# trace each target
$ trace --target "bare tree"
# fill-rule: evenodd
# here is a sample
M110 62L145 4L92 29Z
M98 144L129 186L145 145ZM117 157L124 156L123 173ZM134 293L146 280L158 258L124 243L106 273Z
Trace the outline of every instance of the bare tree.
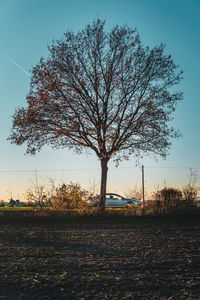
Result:
M134 187L127 187L126 191L125 192L125 196L129 198L134 198L138 200L142 200L142 189L140 189L136 186L138 185L136 183Z
M33 68L30 86L30 91L27 97L28 108L18 108L13 117L13 126L10 138L11 142L18 144L27 143L27 153L33 154L46 144L50 145L56 148L71 148L80 153L85 149L93 150L99 158L101 165L101 181L99 206L104 210L107 176L108 162L112 157L118 162L122 159L127 159L132 154L138 156L141 152L146 153L152 152L162 156L166 156L170 143L169 139L180 134L168 125L178 100L182 99L182 93L172 91L171 87L179 83L182 73L175 64L170 56L164 54L165 45L161 44L151 49L142 45L138 32L125 26L115 26L109 33L105 31L105 22L98 19L76 34L68 31L61 40L55 41L49 47L49 55L47 59L41 58L40 62Z
M184 198L188 203L193 204L195 200L197 197L198 193L200 189L198 183L199 179L199 175L197 171L198 170L192 170L194 169L190 168L190 172L188 178L189 176L189 181L187 185L183 187L183 192Z
M37 172L36 171L35 177L33 182L31 179L30 184L30 185L27 190L25 196L28 203L33 203L41 207L45 205L46 204L47 196L47 190L46 185L39 182L39 180Z

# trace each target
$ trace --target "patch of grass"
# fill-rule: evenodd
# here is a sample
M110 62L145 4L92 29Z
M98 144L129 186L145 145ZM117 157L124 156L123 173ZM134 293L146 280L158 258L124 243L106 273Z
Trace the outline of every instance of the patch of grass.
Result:
M106 209L105 214L102 216L98 214L98 210L94 208L85 210L70 209L66 210L54 210L46 208L28 208L30 209L15 208L9 209L5 208L0 210L0 224L14 224L18 225L22 224L26 225L30 224L34 225L47 224L129 224L134 223L169 222L184 222L188 220L191 222L195 222L200 220L200 208L194 207L195 208L181 209L177 209L169 210L168 214L153 214L150 210L150 213L146 208L124 209Z
M0 207L0 212L3 211L15 211L13 212L20 211L32 211L35 209L32 207Z

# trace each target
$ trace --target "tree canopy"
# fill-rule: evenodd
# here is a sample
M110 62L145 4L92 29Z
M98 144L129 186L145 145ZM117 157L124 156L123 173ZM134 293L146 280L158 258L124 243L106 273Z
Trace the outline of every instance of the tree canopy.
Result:
M131 155L138 155L151 152L165 157L171 144L171 138L178 137L178 132L169 124L178 101L182 99L182 93L174 91L173 86L179 83L182 77L182 72L174 62L171 56L165 54L165 46L161 44L151 49L142 44L137 30L124 26L115 26L109 33L105 29L105 22L98 19L77 33L67 31L62 39L53 41L49 48L49 55L47 59L41 58L39 63L33 67L29 93L27 97L27 107L17 109L13 118L13 126L10 138L11 142L20 145L24 143L27 145L27 153L33 154L41 149L43 145L47 144L57 148L71 148L80 153L85 149L93 150L101 161L102 170L101 185L101 206L104 206L106 187L107 165L110 158L118 160L127 158Z

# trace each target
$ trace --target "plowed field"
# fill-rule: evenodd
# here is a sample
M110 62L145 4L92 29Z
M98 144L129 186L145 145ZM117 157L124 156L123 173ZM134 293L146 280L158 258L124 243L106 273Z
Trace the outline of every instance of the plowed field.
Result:
M153 220L142 222L142 220L124 224L115 223L101 224L46 224L19 225L3 224L0 228L0 299L36 299L40 300L49 299L149 299L200 299L200 228L199 217L178 221Z

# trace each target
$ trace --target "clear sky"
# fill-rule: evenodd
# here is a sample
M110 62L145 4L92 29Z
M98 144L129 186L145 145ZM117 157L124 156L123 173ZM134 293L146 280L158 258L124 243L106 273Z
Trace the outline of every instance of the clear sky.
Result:
M199 92L200 78L199 74L200 66L200 0L194 0L72 0L0 0L0 126L1 130L0 141L0 199L8 199L12 193L13 198L22 198L25 191L30 181L34 179L35 174L34 170L38 169L38 175L41 181L50 177L56 180L80 182L84 187L98 186L100 179L100 173L99 162L94 154L89 155L83 154L79 155L68 150L56 150L46 147L34 157L25 155L25 146L11 145L7 140L12 124L12 116L16 108L26 105L26 95L29 89L30 78L27 73L39 60L41 56L46 57L48 53L47 46L52 40L61 38L64 32L69 29L75 31L81 29L96 18L106 19L108 30L116 24L127 25L133 28L137 27L144 45L154 46L162 42L166 45L166 53L171 54L176 63L184 70L184 79L177 89L183 91L184 99L177 107L174 117L173 125L182 132L183 138L173 141L169 156L165 160L146 157L140 160L140 165L145 164L145 184L147 190L165 185L170 186L181 186L188 182L189 168L196 168L200 173L200 100ZM121 163L117 169L111 161L108 176L108 190L124 194L128 188L141 185L141 172L133 157L130 161Z

